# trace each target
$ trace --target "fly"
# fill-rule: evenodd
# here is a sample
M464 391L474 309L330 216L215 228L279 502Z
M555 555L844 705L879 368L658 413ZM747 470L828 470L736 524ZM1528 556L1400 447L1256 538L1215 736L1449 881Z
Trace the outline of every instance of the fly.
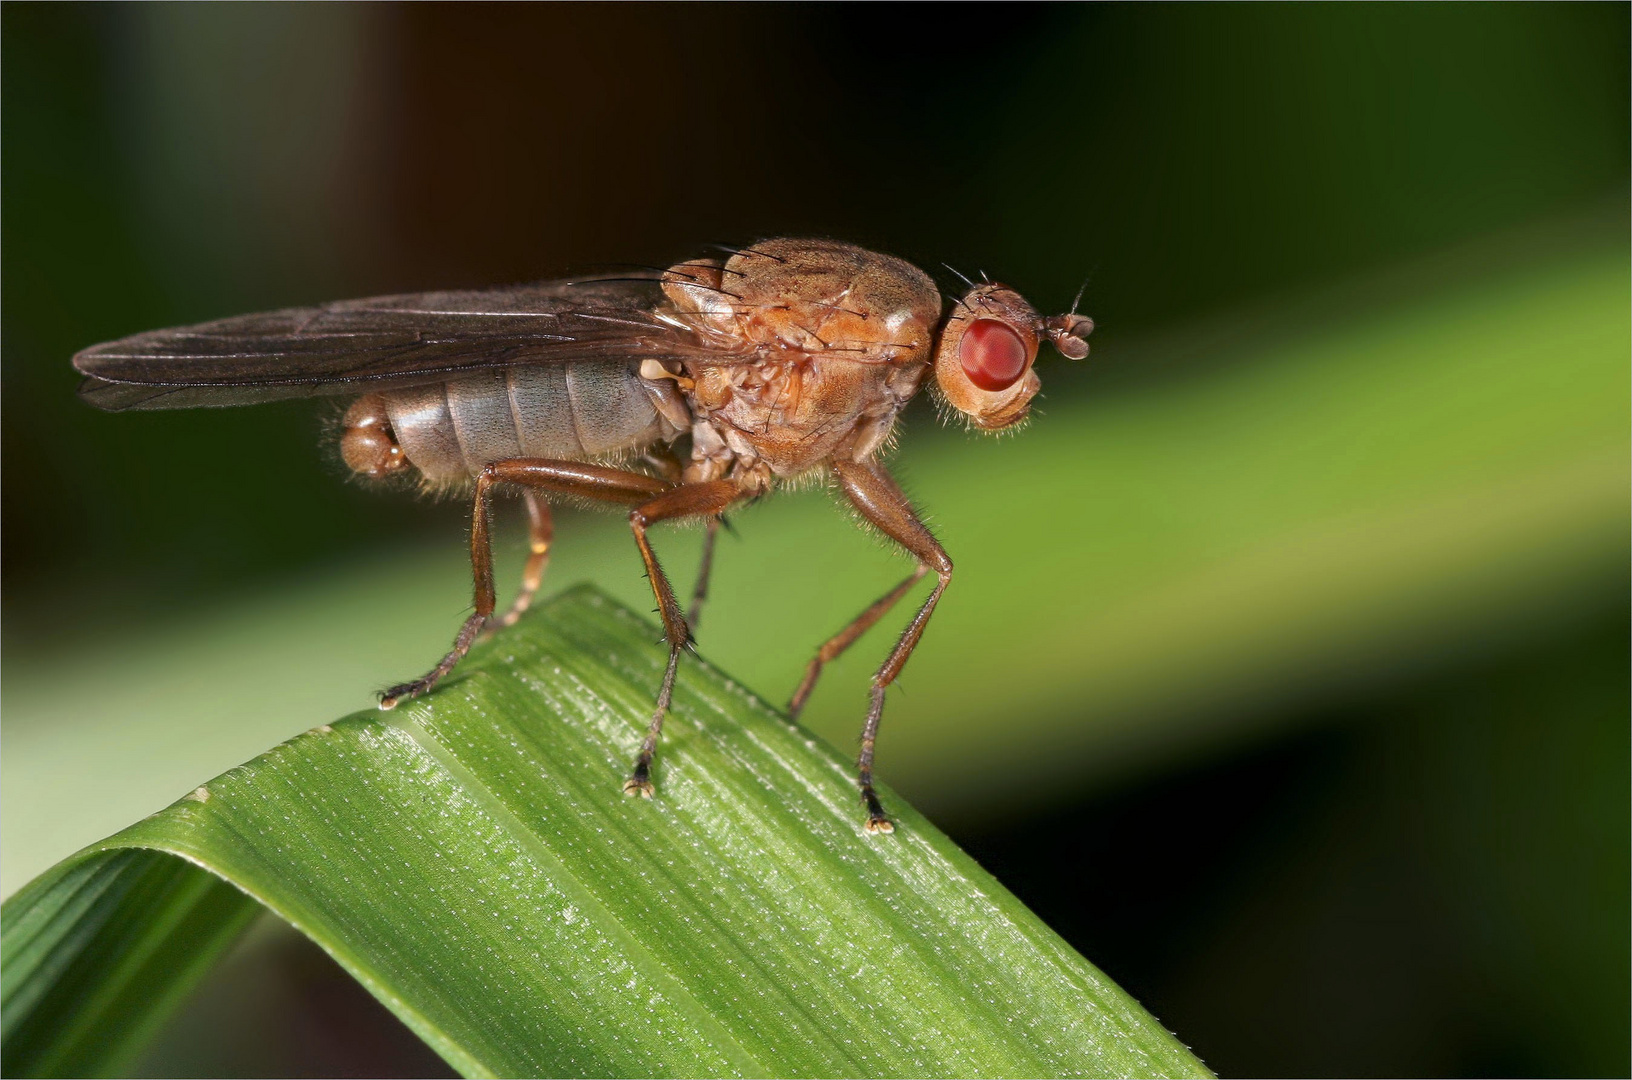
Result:
M930 276L903 260L837 241L783 238L676 265L653 275L366 299L245 316L138 335L86 349L75 356L84 401L109 411L236 405L295 397L350 396L339 448L347 467L366 478L412 477L425 489L471 489L474 605L447 654L428 673L382 692L382 710L429 691L460 662L480 633L515 623L538 590L553 540L550 497L567 496L628 506L630 526L662 619L669 658L653 715L623 791L650 798L652 765L682 649L690 646L722 513L812 471L826 474L860 515L913 556L914 571L819 648L789 702L789 716L798 717L824 668L883 617L922 577L934 573L935 585L874 677L857 767L868 833L893 831L873 786L874 750L887 689L903 669L952 577L953 564L880 461L896 419L933 370L940 401L978 430L1001 431L1022 422L1041 384L1033 366L1043 339L1071 360L1086 358L1093 320L1074 312L1045 319L1013 289L994 282L973 283L948 306ZM503 615L496 608L489 535L489 500L494 487L519 488L528 510L530 546L519 593ZM699 580L688 619L648 540L650 526L676 519L703 519L708 525Z

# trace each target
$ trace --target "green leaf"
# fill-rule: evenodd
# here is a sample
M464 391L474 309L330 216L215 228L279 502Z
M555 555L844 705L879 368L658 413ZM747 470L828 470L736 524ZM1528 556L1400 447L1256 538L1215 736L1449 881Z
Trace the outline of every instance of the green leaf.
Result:
M664 658L654 628L589 589L573 590L483 648L437 694L388 714L365 712L295 738L53 869L4 905L5 1070L9 1075L114 1072L254 910L226 881L312 937L451 1064L468 1075L1194 1076L1206 1070L1144 1010L1058 938L926 820L886 791L899 827L890 837L865 834L849 761L699 661L684 662L649 802L622 796L620 782L641 736Z
M129 1066L169 1011L260 910L252 900L226 883L176 859L152 851L126 850L66 861L38 879L4 907L3 956L3 1050L5 1075L119 1075Z

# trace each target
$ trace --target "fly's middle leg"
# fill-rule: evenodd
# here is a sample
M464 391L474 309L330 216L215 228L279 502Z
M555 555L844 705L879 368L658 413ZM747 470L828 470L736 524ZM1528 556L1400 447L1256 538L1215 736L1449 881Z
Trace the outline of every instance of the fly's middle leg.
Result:
M713 516L708 519L694 592L687 616L690 628L694 633L699 623L702 607L708 592L716 540L723 520L718 516Z
M690 629L671 585L652 549L647 536L648 526L664 520L703 516L714 518L742 495L741 489L734 481L716 480L678 486L637 507L630 513L630 524L657 602L669 650L668 662L651 722L624 790L629 794L650 797L653 792L650 771L661 729L671 700L680 651L691 643Z
M547 500L537 492L529 489L522 492L529 518L529 556L523 569L521 586L509 609L489 630L512 626L530 608L548 564L551 544L553 540L553 520Z

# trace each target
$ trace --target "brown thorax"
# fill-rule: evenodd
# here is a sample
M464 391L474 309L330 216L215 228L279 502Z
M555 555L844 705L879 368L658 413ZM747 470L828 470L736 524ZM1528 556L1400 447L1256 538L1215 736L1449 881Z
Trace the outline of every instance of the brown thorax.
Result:
M835 242L772 240L721 259L679 263L663 275L663 289L673 306L672 317L692 328L722 359L686 362L680 373L694 417L692 474L701 480L729 473L759 486L774 477L793 478L832 459L863 460L887 440L894 418L919 388L929 358L942 303L933 279L904 261Z

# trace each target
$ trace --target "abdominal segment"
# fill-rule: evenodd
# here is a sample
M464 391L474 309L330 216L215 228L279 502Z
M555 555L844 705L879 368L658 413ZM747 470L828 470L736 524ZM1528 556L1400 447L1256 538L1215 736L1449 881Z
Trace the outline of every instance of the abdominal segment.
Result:
M391 435L406 461L416 467L430 486L450 486L470 478L490 462L517 457L585 461L611 457L677 436L685 428L666 415L675 413L672 387L642 380L636 366L622 363L586 362L517 366L472 377L366 396L349 411L341 446L361 445L365 435L378 439L378 414L383 410ZM354 418L375 420L375 427L353 433Z

